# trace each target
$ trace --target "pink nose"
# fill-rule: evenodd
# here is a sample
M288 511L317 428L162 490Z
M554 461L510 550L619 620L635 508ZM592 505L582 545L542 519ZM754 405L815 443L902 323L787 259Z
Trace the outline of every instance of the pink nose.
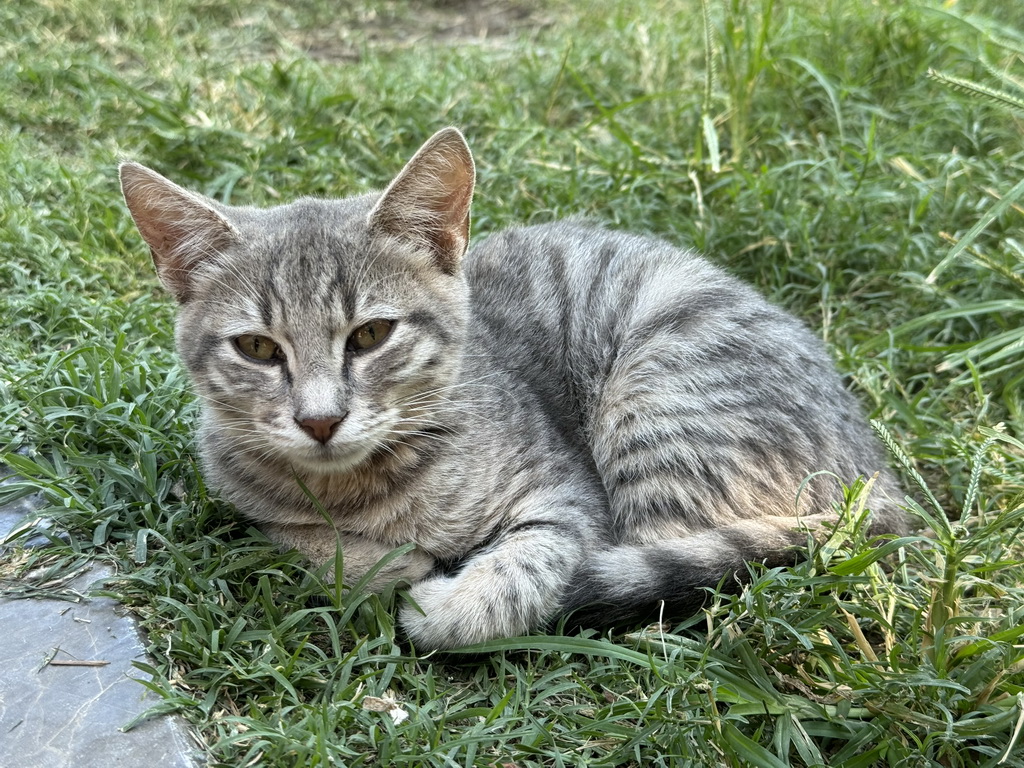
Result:
M301 428L314 439L323 444L325 444L330 440L337 428L343 422L345 415L341 416L330 416L322 418L308 418L296 421Z

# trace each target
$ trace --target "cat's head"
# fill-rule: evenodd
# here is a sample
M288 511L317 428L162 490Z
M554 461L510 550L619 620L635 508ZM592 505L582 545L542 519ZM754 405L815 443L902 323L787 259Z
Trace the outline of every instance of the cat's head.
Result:
M150 248L160 279L178 301L177 346L203 402L205 429L254 456L270 458L316 472L343 471L429 427L459 369L468 316L468 290L459 265L468 243L474 166L467 144L457 129L445 129L430 138L384 192L340 200L305 199L268 209L229 207L183 189L146 167L129 162L121 166L122 187L129 210Z

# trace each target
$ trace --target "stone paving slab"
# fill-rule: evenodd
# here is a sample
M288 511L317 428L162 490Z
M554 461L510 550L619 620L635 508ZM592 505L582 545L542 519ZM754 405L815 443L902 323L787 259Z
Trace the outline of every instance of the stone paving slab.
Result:
M156 716L126 732L121 728L160 699L134 679L145 675L131 665L132 660L145 660L145 649L136 623L114 599L90 595L90 591L112 572L97 565L71 582L68 586L84 596L77 602L55 599L16 599L0 597L0 768L195 768L198 764L185 721L173 716ZM20 522L25 511L23 501L17 509L0 509L0 542ZM51 658L56 661L109 661L104 666L56 666L47 663Z

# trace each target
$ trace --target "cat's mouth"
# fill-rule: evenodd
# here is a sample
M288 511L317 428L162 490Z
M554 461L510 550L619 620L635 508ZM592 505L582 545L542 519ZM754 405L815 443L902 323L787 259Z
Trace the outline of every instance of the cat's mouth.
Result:
M333 474L351 471L366 461L372 453L372 450L356 446L335 447L330 445L315 445L295 454L292 458L292 463L300 466L304 469L319 474Z
M374 452L377 446L335 440L331 440L324 444L312 441L290 452L289 460L292 464L317 474L334 474L352 471L366 461Z

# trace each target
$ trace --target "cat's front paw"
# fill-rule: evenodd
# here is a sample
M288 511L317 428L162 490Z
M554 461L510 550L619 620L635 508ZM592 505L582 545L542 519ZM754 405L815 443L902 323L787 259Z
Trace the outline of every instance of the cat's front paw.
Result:
M463 574L453 577L438 576L416 583L410 590L410 596L420 610L409 604L402 606L399 613L400 623L419 651L454 648L498 638L522 634L528 631L542 619L542 607L523 593L504 594L498 585L489 582L485 574Z

